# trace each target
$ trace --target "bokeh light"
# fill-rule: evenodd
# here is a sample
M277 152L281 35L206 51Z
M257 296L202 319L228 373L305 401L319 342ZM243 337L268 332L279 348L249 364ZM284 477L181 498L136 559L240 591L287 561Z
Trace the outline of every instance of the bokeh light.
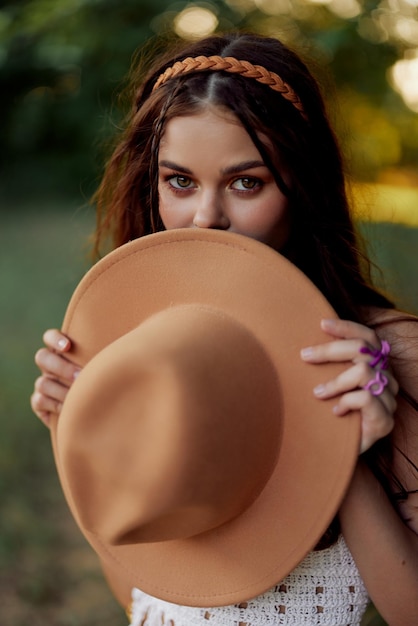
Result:
M214 12L207 8L195 6L189 6L178 14L174 20L174 29L177 35L183 38L192 40L207 36L213 33L216 29L218 25L218 20Z
M412 110L418 112L418 48L414 50L409 50L407 56L403 59L396 62L389 71L389 78L393 87L402 97L406 105Z
M362 8L360 4L357 0L332 0L328 7L339 17L345 19L351 19L356 17L360 15L362 11Z

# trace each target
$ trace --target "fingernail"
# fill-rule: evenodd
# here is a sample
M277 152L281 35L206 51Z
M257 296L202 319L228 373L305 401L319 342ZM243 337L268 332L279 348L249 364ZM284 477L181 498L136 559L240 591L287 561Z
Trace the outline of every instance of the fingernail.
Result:
M316 386L313 391L316 396L320 396L324 394L325 392L325 385L321 384L317 386Z
M334 319L322 319L321 322L321 326L323 329L335 327L336 323L336 320Z
M64 350L68 345L68 339L64 338L63 338L59 340L57 345L60 350Z
M302 359L308 359L312 357L314 352L312 347L310 347L302 349L300 354L301 354Z
M81 370L76 370L73 374L73 379L75 380L79 375Z

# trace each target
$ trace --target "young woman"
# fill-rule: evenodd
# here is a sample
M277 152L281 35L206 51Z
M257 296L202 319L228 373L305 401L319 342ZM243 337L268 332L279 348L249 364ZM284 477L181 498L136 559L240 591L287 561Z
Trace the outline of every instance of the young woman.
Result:
M318 86L302 61L277 40L248 34L234 34L201 40L155 61L144 80L133 78L134 98L126 128L113 153L95 199L98 211L96 253L111 239L113 248L161 229L186 228L213 228L239 233L258 240L281 252L310 277L337 311L340 321L323 320L323 328L335 340L324 345L307 346L300 357L315 364L330 361L347 363L346 371L336 379L325 381L313 391L319 398L339 397L334 410L338 420L352 410L359 410L362 418L361 450L352 482L337 518L320 544L291 575L266 594L244 605L208 610L172 605L133 589L132 625L169 623L177 626L239 624L306 624L359 625L370 597L390 626L412 626L418 622L418 426L416 392L418 348L416 319L400 312L366 280L367 260L359 250L349 213L341 155L327 117ZM53 328L44 334L45 347L37 352L36 361L42 373L35 384L31 408L47 425L49 413L58 413L78 369L65 357L72 340ZM387 349L391 345L390 370L386 367ZM383 369L376 369L376 357L383 360Z

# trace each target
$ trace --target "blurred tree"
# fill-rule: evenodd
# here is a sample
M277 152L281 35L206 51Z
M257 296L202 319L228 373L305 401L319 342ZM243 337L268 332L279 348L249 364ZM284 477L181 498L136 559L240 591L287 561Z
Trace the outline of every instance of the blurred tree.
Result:
M258 7L247 14L245 24L261 32L277 36L295 48L306 60L324 87L324 94L335 117L334 123L351 162L352 173L357 179L372 180L386 167L401 167L413 172L417 169L418 160L417 103L414 111L406 105L400 94L395 91L389 73L394 64L418 48L418 2L414 0L375 1L337 0L245 0L247 4ZM244 0L226 0L229 4L242 5ZM407 27L412 31L406 41ZM415 80L418 85L418 72Z
M214 31L237 29L249 29L278 36L293 46L318 68L318 74L332 106L338 100L336 119L345 119L336 126L351 159L353 173L358 178L372 180L384 167L416 168L418 159L418 125L416 113L406 106L400 94L393 89L390 68L418 49L418 0L365 0L216 0L168 3L164 0L62 0L3 0L0 4L0 114L3 125L2 136L0 192L22 197L51 196L76 197L90 194L101 165L100 142L111 136L120 119L120 110L112 108L116 91L127 72L134 52L148 40L161 33L188 38ZM337 91L332 87L327 75L332 75Z
M7 185L13 193L32 194L38 192L80 194L79 186L87 185L86 194L96 168L95 159L97 141L111 131L109 112L113 91L127 71L133 51L153 34L152 19L165 8L163 0L125 0L122 5L116 0L32 0L28 2L7 3L1 8L0 25L2 32L0 55L2 70L0 77L0 114L4 125L2 158L2 167L7 176Z

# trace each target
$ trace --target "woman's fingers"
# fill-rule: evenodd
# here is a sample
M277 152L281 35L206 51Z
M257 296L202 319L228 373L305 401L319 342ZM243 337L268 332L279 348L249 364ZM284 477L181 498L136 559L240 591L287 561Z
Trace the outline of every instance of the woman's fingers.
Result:
M71 362L62 355L52 351L48 348L41 348L35 355L35 362L43 374L48 375L64 382L72 383L80 370L80 368Z
M335 378L317 386L314 390L316 396L322 398L328 398L335 397L355 389L362 389L375 377L376 371L367 363L362 361L345 370ZM384 375L387 381L387 386L379 396L374 396L384 403L386 407L389 411L394 411L396 407L395 397L398 391L398 383L389 371L385 371ZM372 392L367 393L372 396Z
M34 390L47 398L51 398L58 404L62 404L64 401L69 389L69 386L62 384L56 380L48 377L49 376L41 376L35 381Z
M35 362L43 374L62 381L66 383L71 383L78 374L80 368L66 358L65 355L71 348L71 341L62 333L56 329L49 329L44 333L43 338L46 347L41 348L35 355Z
M344 339L359 339L367 342L374 347L379 347L380 343L378 338L374 330L362 324L348 320L334 319L323 319L321 322L321 328L330 335Z
M30 401L32 410L35 414L45 426L50 427L50 420L51 412L42 410L43 409L38 408L39 404L39 394L33 393Z
M380 348L380 342L373 330L358 323L345 320L321 320L321 328L335 339L331 341L319 345L307 347L301 351L301 355L304 360L315 363L328 362L351 361L364 361L368 362L370 358L365 350Z
M34 391L31 397L31 407L36 416L46 425L49 426L51 414L59 414L62 407L62 403L37 391Z
M316 397L323 399L338 398L333 409L336 415L343 416L352 411L361 411L362 426L361 452L365 451L378 440L390 433L394 425L393 416L397 406L396 397L399 387L397 382L387 367L388 356L390 349L388 342L381 342L373 330L361 324L345 320L322 320L320 327L335 339L320 345L308 347L301 351L302 360L315 364L333 362L346 363L346 369L332 379L319 384L314 390Z
M32 409L45 425L49 425L51 414L59 414L70 386L80 372L80 368L64 356L71 349L71 341L57 329L50 329L45 332L43 338L46 346L37 351L35 355L35 362L41 371L41 376L35 381L34 390L30 400Z
M372 396L368 390L357 390L344 394L341 398L338 404L334 408L334 412L338 415L344 415L354 410L360 410L362 418L362 431L360 453L364 452L380 439L388 435L392 430L394 426L394 420L393 411L387 409L384 403L379 401L376 397Z
M48 329L43 336L43 340L46 346L52 350L54 350L58 353L64 353L68 351L71 347L71 343L69 339L62 333L56 329Z
M301 352L302 359L313 363L352 361L361 361L366 362L370 359L366 354L361 352L361 349L367 348L369 344L364 339L347 339L339 340L339 339L315 346L304 348Z

